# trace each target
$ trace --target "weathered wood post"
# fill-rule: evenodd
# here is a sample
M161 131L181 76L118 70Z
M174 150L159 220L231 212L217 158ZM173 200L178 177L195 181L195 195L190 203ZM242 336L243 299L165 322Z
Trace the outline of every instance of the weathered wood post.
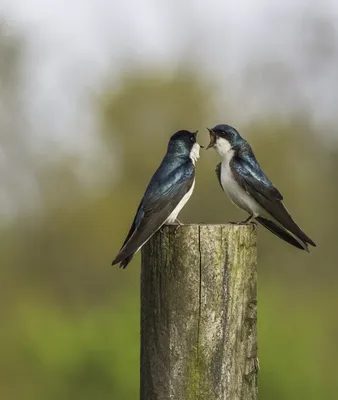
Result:
M141 400L257 400L257 376L258 372L257 353L256 269L256 228L252 225L183 225L176 231L176 226L165 226L142 248L141 298Z

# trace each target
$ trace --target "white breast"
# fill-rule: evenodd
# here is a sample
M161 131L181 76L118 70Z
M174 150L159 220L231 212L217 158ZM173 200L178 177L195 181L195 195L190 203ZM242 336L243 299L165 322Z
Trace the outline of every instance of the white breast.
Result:
M174 223L177 218L178 215L183 208L186 204L190 198L193 192L195 184L195 179L190 189L183 197L179 203L171 214L168 218L166 222L166 223L170 224Z
M190 152L190 158L194 166L200 156L200 145L198 143L194 143L194 144Z
M231 150L228 154L223 160L221 166L221 183L224 190L227 195L234 204L238 207L256 216L261 215L263 211L261 207L237 182L233 176L230 166L230 162L233 156L233 151Z

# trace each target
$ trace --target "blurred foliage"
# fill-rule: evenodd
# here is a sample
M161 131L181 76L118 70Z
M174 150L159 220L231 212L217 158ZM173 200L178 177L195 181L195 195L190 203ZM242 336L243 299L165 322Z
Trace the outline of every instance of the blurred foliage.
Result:
M0 159L0 179L1 183L0 192L0 207L2 214L11 213L16 213L18 209L26 210L29 206L27 201L29 196L34 197L34 190L32 190L35 184L34 167L36 161L33 157L31 151L31 144L27 133L29 126L27 122L25 104L24 98L26 94L24 84L25 72L25 63L24 63L26 48L25 41L19 36L13 34L6 23L0 16L0 142L1 146Z
M101 123L98 139L104 142L121 172L119 181L99 196L81 185L73 171L76 160L65 159L58 163L46 165L37 172L41 196L41 205L37 211L17 218L0 231L1 272L0 291L2 328L0 332L0 398L5 400L86 399L137 399L139 387L139 254L125 271L111 267L110 263L121 245L147 183L164 155L169 137L178 129L200 130L199 141L205 145L208 141L206 126L212 127L216 121L213 91L206 81L190 71L140 73L136 72L122 76L118 86L107 83L107 89L97 101L97 110ZM338 183L336 177L338 162L338 145L326 146L305 114L282 119L272 118L238 127L249 140L263 168L285 196L286 204L302 227L319 245L310 255L293 248L262 229L259 229L259 316L260 400L333 399L338 390L336 367L338 317L335 309L337 302L337 222ZM214 171L219 158L211 151L203 153L197 168L197 183L194 195L180 217L183 221L216 223L243 218L244 214L232 206L219 187ZM1 146L5 152L7 144L1 132ZM18 138L14 136L10 145L15 146Z

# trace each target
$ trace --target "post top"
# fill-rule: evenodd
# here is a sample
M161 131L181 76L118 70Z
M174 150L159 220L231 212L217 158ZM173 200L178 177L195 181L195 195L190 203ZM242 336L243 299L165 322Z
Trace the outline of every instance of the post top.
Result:
M173 227L179 229L185 227L219 227L244 228L248 228L255 229L257 225L256 223L232 223L232 222L221 224L209 223L205 223L201 222L199 223L181 223L181 225L175 224L166 224L162 226L165 227L169 227L167 228Z

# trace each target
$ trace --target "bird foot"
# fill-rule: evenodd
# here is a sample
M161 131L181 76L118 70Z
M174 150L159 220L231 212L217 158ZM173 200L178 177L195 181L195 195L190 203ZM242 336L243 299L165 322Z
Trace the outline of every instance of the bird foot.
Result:
M177 224L176 228L175 229L174 234L176 234L179 229L183 224L177 219L175 221L175 225Z
M249 224L245 221L232 221L227 223L230 223L228 224L235 225L239 225L237 226L241 225L245 225Z
M249 224L256 225L258 224L254 221L253 220L254 216L252 215L250 215L246 220L242 221L234 222L230 222L230 224L239 225L245 225Z
M174 226L176 227L174 232L176 235L176 233L179 229L179 228L185 224L181 223L177 218L174 222L170 223L168 223L164 224L170 226ZM161 230L163 228L162 226Z

